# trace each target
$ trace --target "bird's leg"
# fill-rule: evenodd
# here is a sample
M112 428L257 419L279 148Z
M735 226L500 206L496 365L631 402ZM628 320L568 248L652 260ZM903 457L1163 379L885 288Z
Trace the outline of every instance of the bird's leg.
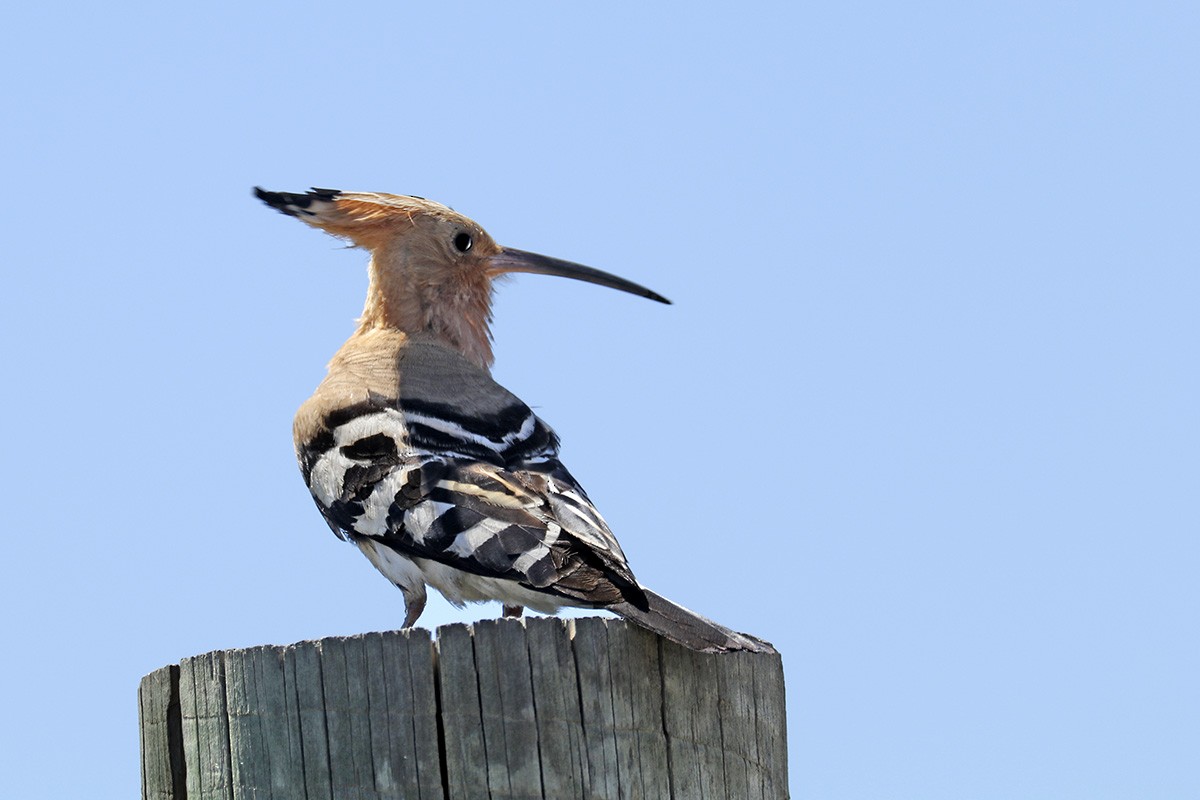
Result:
M503 616L507 618L518 618L522 616L523 612L523 606L519 605L513 605L503 604Z
M426 605L427 595L422 584L420 592L412 591L404 591L406 615L403 625L404 629L412 628L422 613Z

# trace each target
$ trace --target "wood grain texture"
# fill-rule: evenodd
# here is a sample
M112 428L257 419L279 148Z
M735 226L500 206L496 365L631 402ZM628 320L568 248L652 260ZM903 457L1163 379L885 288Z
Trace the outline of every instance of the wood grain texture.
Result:
M529 656L531 684L535 689L535 710L536 734L542 773L543 796L570 798L584 796L588 773L587 752L581 713L576 665L567 622L554 618L543 617L526 619L526 642Z
M446 776L447 796L453 800L472 800L490 797L483 726L474 654L474 641L470 627L463 625L452 625L439 628L437 641L439 690L438 695L443 732L442 743Z
M291 796L303 789L302 776L290 767L301 760L301 750L296 730L287 724L288 713L282 648L260 647L243 650L231 650L224 653L231 767L235 798L252 796L266 800Z
M143 800L180 800L186 797L181 715L179 696L179 666L173 665L159 669L144 677L138 691L141 744Z
M210 653L183 659L180 665L180 679L181 729L186 775L186 799L191 800L233 800L232 771L230 762L229 719L225 688L224 660L221 653Z
M498 619L439 628L435 642L427 631L409 630L203 654L145 676L139 688L144 800L365 800L467 798L675 798L771 799L788 797L782 660L777 654L697 654L619 619Z

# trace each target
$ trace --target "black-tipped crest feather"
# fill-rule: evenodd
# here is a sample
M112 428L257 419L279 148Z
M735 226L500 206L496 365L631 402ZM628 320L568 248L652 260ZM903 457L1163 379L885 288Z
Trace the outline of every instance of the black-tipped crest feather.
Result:
M341 190L325 189L314 187L304 194L283 192L277 192L265 190L260 187L254 187L254 195L269 206L289 216L298 216L299 212L312 213L306 211L314 200L328 202L334 200L341 194Z

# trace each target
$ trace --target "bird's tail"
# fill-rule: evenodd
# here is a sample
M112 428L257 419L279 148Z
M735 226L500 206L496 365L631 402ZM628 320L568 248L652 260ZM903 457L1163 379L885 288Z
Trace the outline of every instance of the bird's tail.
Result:
M699 615L653 592L643 589L648 605L646 611L626 602L607 607L623 617L690 649L703 652L748 651L758 653L776 653L775 649L768 643L747 634L739 633Z

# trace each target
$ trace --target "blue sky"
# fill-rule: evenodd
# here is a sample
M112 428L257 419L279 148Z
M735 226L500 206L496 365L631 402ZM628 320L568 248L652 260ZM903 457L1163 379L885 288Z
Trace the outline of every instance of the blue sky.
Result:
M0 675L8 689L0 765L10 797L128 798L139 789L135 689L143 673L207 650L390 629L403 619L402 599L357 552L333 538L312 506L291 455L290 420L362 309L365 256L260 206L249 187L297 191L312 185L424 195L471 215L502 243L578 261L635 279L673 299L671 308L574 282L522 275L500 288L496 309L497 377L559 430L565 460L610 521L642 582L679 602L776 642L786 662L793 795L814 798L1162 798L1200 795L1198 419L1200 12L1185 4L960 3L700 6L209 4L203 7L121 2L93 8L50 2L9 8L0 35L6 289L0 294L7 522L0 601L9 642ZM423 625L495 616L491 605L459 611L432 599Z

